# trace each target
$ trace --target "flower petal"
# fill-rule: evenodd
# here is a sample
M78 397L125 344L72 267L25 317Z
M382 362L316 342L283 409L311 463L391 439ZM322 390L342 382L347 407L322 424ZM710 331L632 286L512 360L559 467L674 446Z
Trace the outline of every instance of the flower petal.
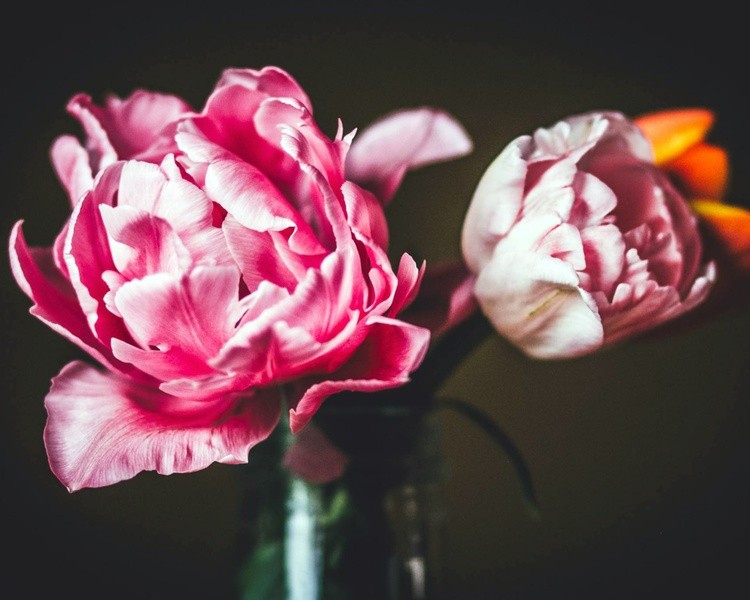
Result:
M531 137L523 136L511 142L489 166L480 180L474 193L464 221L461 240L463 255L472 272L477 272L489 261L494 247L498 239L509 231L518 217L521 210L524 187L527 171L527 164L523 156L530 146Z
M152 274L142 279L128 282L121 286L115 296L115 304L133 336L144 349L155 346L165 349L175 346L197 357L207 360L214 356L234 331L235 324L242 315L238 297L239 271L234 267L198 267L182 276L175 276L165 273Z
M335 480L343 474L349 462L348 457L332 443L324 433L318 427L311 423L295 436L291 445L287 450L283 459L283 465L296 475L312 483L324 483Z
M500 251L496 253L477 279L475 292L484 312L498 331L531 357L542 359L566 358L583 355L599 348L603 340L603 329L595 305L586 292L578 288L578 278L572 266L563 261L539 254Z
M336 379L299 381L295 384L299 390L309 386L301 395L300 399L290 411L290 425L293 432L299 432L309 421L320 406L328 396L341 391L365 391L370 392L398 387L408 382L410 373L421 363L427 350L431 333L426 329L383 317L372 318L367 337L354 354L334 375Z
M88 154L75 137L68 135L64 135L56 139L50 150L50 158L58 178L67 191L72 207L93 184L93 177Z
M102 191L96 188L76 205L70 218L63 254L71 282L76 292L80 306L87 318L89 326L101 342L108 346L111 339L116 337L127 341L131 339L120 318L108 310L105 300L110 288L102 277L103 273L115 270L106 231L103 224L96 196Z
M654 162L659 166L672 160L683 153L695 144L703 140L714 121L714 115L711 111L700 108L681 108L654 112L642 115L635 119L635 123L642 131L652 144L654 151Z
M698 216L703 225L709 229L711 237L711 241L719 246L722 262L727 262L736 268L747 273L750 272L750 210L741 207L719 203L711 201L697 200L690 203L692 209Z
M240 68L228 68L223 71L220 78L215 87L216 90L226 87L235 85L243 87L249 90L256 90L262 94L273 97L284 97L293 98L303 104L312 114L312 105L307 95L295 79L284 70L274 66L269 66L259 70Z
M705 143L698 143L664 166L665 170L671 175L677 179L677 185L688 198L705 198L719 200L723 198L728 186L729 172L729 160L727 152L723 148Z
M460 123L444 111L426 107L400 111L380 118L355 137L346 160L346 178L372 191L383 205L387 205L398 187L406 171L437 162L444 161L468 154L474 149L471 139Z
M43 436L51 469L69 491L106 486L131 478L143 471L155 471L163 475L192 472L205 468L215 462L234 464L247 462L247 453L254 445L268 437L278 421L279 405L276 398L231 398L215 406L194 402L191 409L174 414L155 412L152 407L178 400L151 388L139 386L130 380L98 370L84 363L76 361L68 364L54 379L45 401L48 419Z
M123 365L113 357L111 353L94 335L89 327L87 320L78 303L73 289L68 281L63 279L55 269L49 249L28 249L22 230L22 221L18 221L14 226L11 232L9 248L10 261L13 274L20 288L34 303L30 312L57 332L74 343L104 365L125 372L129 370L127 365Z

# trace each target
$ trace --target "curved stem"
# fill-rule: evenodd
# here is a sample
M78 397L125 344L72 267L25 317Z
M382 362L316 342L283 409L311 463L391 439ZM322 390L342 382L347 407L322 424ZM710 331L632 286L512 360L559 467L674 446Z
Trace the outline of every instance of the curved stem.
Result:
M437 398L436 407L451 409L467 417L484 430L503 451L513 467L520 485L526 509L533 518L539 518L540 511L529 469L521 453L507 434L486 414L474 406L464 401L453 398Z
M493 326L481 311L477 310L470 316L443 334L429 351L422 364L412 375L408 388L415 391L417 396L432 397L436 391L450 376L466 357L470 355L485 339L495 332Z

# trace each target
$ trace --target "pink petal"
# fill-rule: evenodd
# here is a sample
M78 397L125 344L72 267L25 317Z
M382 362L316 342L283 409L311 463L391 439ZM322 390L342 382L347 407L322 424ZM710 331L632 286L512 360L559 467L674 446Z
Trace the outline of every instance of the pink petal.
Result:
M581 232L586 265L585 270L589 282L586 287L589 291L598 290L610 297L617 282L621 280L625 263L625 256L626 246L620 231L615 225L609 224L596 227L588 227Z
M466 155L473 150L472 141L460 123L446 112L432 108L424 107L415 109L399 111L381 118L372 124L355 138L346 160L346 178L372 191L384 205L388 204L408 170Z
M234 160L222 160L210 164L206 174L206 190L209 196L246 228L261 232L295 229L290 238L290 246L295 252L307 254L319 254L325 251L318 241L309 226L265 175L249 164Z
M232 68L225 69L215 87L216 90L226 87L235 85L243 87L249 90L256 90L262 94L272 97L284 97L293 98L302 103L312 114L312 105L308 97L296 80L284 70L274 66L268 66L260 70Z
M176 276L165 273L153 274L139 280L134 280L124 284L116 293L115 304L133 336L144 349L152 345L165 349L176 346L194 356L205 360L214 356L234 331L234 326L241 316L238 294L239 273L235 267L199 267L182 276Z
M332 150L329 142L321 140L312 134L305 135L299 130L289 127L282 127L281 146L294 159L302 177L296 177L293 173L284 183L288 183L286 193L294 198L297 209L311 226L324 246L331 248L350 241L350 228L347 222L340 190L343 180L340 170L335 170L326 157Z
M345 182L341 188L345 204L348 222L352 229L371 239L379 246L384 249L388 249L389 237L389 232L387 220L381 204L374 195L351 182Z
M291 162L280 149L267 141L257 132L254 122L254 116L266 95L243 85L232 84L216 88L209 98L204 109L200 115L179 126L181 130L197 130L208 140L235 155L243 161L254 165L263 172L273 173L285 159Z
M94 335L88 325L86 317L79 306L73 289L68 281L62 278L54 266L48 249L29 250L22 231L22 221L18 221L13 227L10 238L9 251L12 272L20 288L34 303L30 312L57 332L74 343L104 365L125 372L129 370L128 365L123 365L113 357L109 351Z
M116 268L126 279L140 279L150 274L163 272L175 274L179 274L186 270L193 263L190 254L171 227L166 221L143 211L127 206L110 207L106 205L100 205L101 216L110 238L110 248Z
M127 159L136 158L158 162L164 155L175 150L174 142L166 138L160 140L160 134L179 117L192 112L191 107L183 100L175 96L141 90L137 90L125 100L111 95L106 100L105 107L95 112L106 130L110 140L119 157Z
M106 486L129 479L143 471L155 471L163 475L192 472L203 469L215 462L234 464L246 462L249 450L256 444L268 437L278 421L279 405L276 398L231 398L217 404L195 403L176 413L156 412L149 408L181 402L153 389L140 386L127 379L99 371L81 362L71 362L53 379L51 389L44 402L48 415L44 438L51 469L69 491Z
M333 141L322 132L305 106L289 98L269 98L261 104L255 116L256 129L261 136L276 147L281 147L297 159L301 158L284 147L286 137L292 136L300 146L305 148L302 152L302 160L323 174L333 187L339 188L344 180L344 155L349 145L338 140ZM293 179L288 171L274 171L282 181Z
M428 330L384 317L371 318L368 336L355 353L335 374L335 379L321 380L308 382L300 381L297 386L310 385L294 408L290 410L290 424L293 432L299 432L309 421L328 396L341 391L375 391L397 387L408 382L410 373L422 362L428 347L430 335Z
M564 158L553 162L535 163L529 164L529 173L525 185L527 192L523 200L522 217L535 217L550 213L556 213L563 220L567 221L574 203L575 195L572 186L576 173L576 166L572 159ZM497 232L497 228L492 230Z
M575 176L573 186L576 200L568 220L579 229L600 224L610 215L617 205L617 198L612 190L600 180L592 175L578 171Z
M56 139L50 150L50 158L58 178L67 191L71 202L71 207L75 205L85 192L91 188L93 183L93 177L88 153L74 136L65 135Z
M95 174L114 163L119 157L111 142L105 129L101 122L101 109L95 105L88 94L77 94L67 103L67 111L79 120L87 136L86 147L89 153L89 157L92 173Z
M64 256L71 282L76 292L79 304L87 318L89 326L101 342L107 346L113 337L128 341L132 339L119 318L108 310L104 299L110 288L102 278L102 273L116 269L110 252L108 238L102 222L96 197L102 191L96 189L84 197L75 207L70 219L68 233L64 246Z
M291 445L286 452L283 459L283 465L298 477L312 483L327 483L340 477L345 471L349 461L347 456L336 447L320 429L313 424L309 425L296 435Z
M405 309L413 302L419 291L425 270L425 263L423 262L421 267L417 267L416 263L412 257L408 254L404 253L401 257L399 264L397 275L397 287L390 307L386 313L387 316L394 317L400 312Z
M461 242L463 255L470 269L476 273L489 261L497 240L508 232L520 214L528 163L522 158L530 139L526 136L519 138L507 146L489 166L480 180L472 198L463 224ZM492 230L487 226L492 222Z
M216 371L206 364L205 360L195 356L177 347L166 348L162 350L152 349L145 350L114 338L111 343L114 356L119 360L133 365L141 371L162 382L183 379L201 379L218 374ZM207 392L205 396L211 396Z
M304 277L307 267L304 257L294 254L286 245L286 238L275 232L259 232L243 226L230 214L224 221L222 226L229 251L241 271L243 280L250 292L257 289L261 282L267 281L291 291L296 287L298 280Z
M475 292L483 311L500 333L527 354L535 358L545 359L574 357L588 353L600 347L603 339L603 329L595 305L587 293L578 288L578 278L573 267L564 261L540 254L515 252L497 252L478 276Z
M611 303L600 308L605 330L605 344L612 344L652 329L692 310L707 298L715 282L716 277L715 264L709 263L702 274L697 277L684 301L673 287L661 286L653 281L642 282L632 285L621 283L617 288Z

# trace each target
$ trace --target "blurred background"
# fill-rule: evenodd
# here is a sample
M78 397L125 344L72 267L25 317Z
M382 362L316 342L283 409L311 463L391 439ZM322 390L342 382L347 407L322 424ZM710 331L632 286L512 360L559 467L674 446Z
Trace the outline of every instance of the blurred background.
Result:
M446 109L461 121L476 144L471 156L410 173L388 210L394 256L405 250L435 263L458 258L460 229L475 184L492 159L512 138L575 113L596 109L615 109L632 116L662 108L702 105L718 114L710 140L728 147L734 168L729 200L747 206L750 201L747 96L740 93L741 21L715 3L696 12L663 14L629 3L602 15L567 6L479 7L466 0L442 7L424 3L337 4L285 2L261 9L216 3L196 13L183 8L133 4L42 10L26 5L2 22L3 125L0 145L3 192L1 233L7 236L15 220L22 219L29 244L49 245L69 214L67 200L49 163L48 148L58 134L81 132L64 108L71 95L83 90L99 101L109 91L124 97L140 87L179 95L200 108L224 68L277 65L289 71L310 95L320 127L333 136L339 116L347 132L397 108L431 105ZM528 462L542 510L538 521L525 513L516 479L506 458L480 431L458 414L443 414L446 452L451 471L447 492L449 523L445 578L454 597L484 599L713 597L746 596L750 499L750 310L736 310L685 332L631 343L582 359L549 363L527 360L497 338L486 341L445 383L445 394L465 399L490 414L511 436ZM0 455L4 558L0 567L0 597L37 598L66 593L78 598L231 598L236 525L241 501L233 466L216 465L194 474L163 477L148 472L114 486L69 494L48 469L41 437L46 417L42 403L53 375L82 352L27 313L30 304L10 275L6 253L2 268L2 383Z

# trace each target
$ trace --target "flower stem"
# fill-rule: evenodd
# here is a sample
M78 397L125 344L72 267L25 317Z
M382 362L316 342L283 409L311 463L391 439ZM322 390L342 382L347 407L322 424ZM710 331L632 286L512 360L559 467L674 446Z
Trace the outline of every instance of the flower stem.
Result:
M529 469L521 453L506 432L501 429L489 416L474 406L461 400L452 398L440 398L435 401L438 407L450 409L462 414L470 419L484 430L503 451L513 467L520 485L526 509L533 518L537 519L540 515L540 511Z
M481 311L478 310L439 337L418 369L412 373L411 381L407 386L412 397L424 397L431 398L440 387L453 373L466 357L470 355L482 342L495 332L493 326Z

